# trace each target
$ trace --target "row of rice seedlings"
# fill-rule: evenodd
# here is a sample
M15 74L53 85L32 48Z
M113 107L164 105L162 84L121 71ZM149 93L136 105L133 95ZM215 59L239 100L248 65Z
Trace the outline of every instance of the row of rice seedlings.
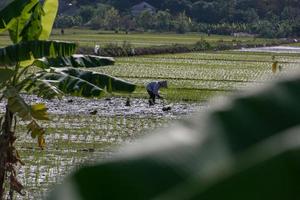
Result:
M241 68L256 67L260 67L259 63L265 63L269 64L272 63L271 57L270 55L270 60L259 61L253 60L244 60L222 59L210 59L206 58L200 59L202 58L194 59L187 59L181 58L183 59L165 57L163 58L158 57L158 58L149 57L145 57L141 58L137 57L131 59L123 60L118 60L118 65L131 64L141 65L139 64L147 65L153 65L153 67L157 66L158 65L171 65L174 67L183 67L187 66L192 67L223 67L221 68L228 67L236 67ZM239 64L244 63L244 66Z
M263 75L272 75L271 67L268 66L261 70L253 68L240 69L228 68L208 68L210 69L205 68L191 69L187 68L173 69L169 67L167 70L162 70L163 67L155 68L148 67L136 68L133 67L127 68L126 72L121 72L123 71L116 68L108 73L115 75L116 76L121 77L125 79L135 78L146 79L150 79L154 80L163 79L169 80L171 83L171 80L180 80L183 82L187 80L204 81L223 81L242 82L255 81L260 80Z
M170 89L178 89L178 88L190 90L192 89L197 90L230 90L228 91L234 90L245 87L245 86L249 85L249 81L242 81L212 80L184 80L172 79L168 79L168 89L162 89L162 91L166 92ZM154 80L152 79L131 78L128 78L128 80L134 83L139 85L143 85L143 86L152 81ZM145 90L144 88L141 90Z
M217 52L203 52L187 53L179 54L159 55L154 55L146 56L144 57L158 59L161 57L169 59L175 59L202 60L220 60L237 61L241 61L266 62L271 62L272 60L272 55L274 54L268 53L260 53L262 52L257 53L253 52L249 53L248 52L228 51L221 51ZM128 58L119 58L118 61L121 60L125 60Z
M21 137L19 137L18 146L22 158L27 165L20 167L21 176L21 180L26 187L28 194L24 199L36 199L42 196L55 184L59 183L65 175L69 173L77 166L85 162L97 161L94 159L102 159L109 158L113 152L111 147L125 141L130 141L135 138L147 134L146 130L150 130L161 127L166 126L166 122L171 120L167 118L144 118L128 116L100 117L102 116L86 116L56 115L52 117L53 121L43 122L42 125L47 128L47 133L46 138L47 146L45 150L41 150L37 148L36 141L26 134L26 129L25 125L19 126L17 131ZM74 124L79 124L79 126L74 128L71 126Z

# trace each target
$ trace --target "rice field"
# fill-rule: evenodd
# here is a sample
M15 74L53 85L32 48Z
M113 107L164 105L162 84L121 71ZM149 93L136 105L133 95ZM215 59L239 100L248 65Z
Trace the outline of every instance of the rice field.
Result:
M47 128L47 138L46 136L47 147L45 150L41 150L36 147L36 141L31 139L29 135L24 134L26 130L25 126L20 126L17 131L20 135L18 146L21 156L26 164L20 168L20 179L26 187L26 195L20 199L39 199L44 196L51 187L61 182L62 178L84 163L90 163L98 160L109 159L113 153L112 148L124 142L129 142L131 139L143 134L143 130L148 129L152 129L157 127L166 126L167 119L152 118L120 117L106 117L66 115L57 115L52 117L52 122L43 122L43 126Z
M277 76L272 73L271 67L272 65L272 54L266 53L244 53L232 51L224 51L226 52L196 53L148 56L125 58L118 58L115 66L111 67L97 68L96 71L107 73L133 82L141 86L133 95L139 97L144 97L146 94L142 85L152 80L168 80L169 84L169 88L162 91L166 98L173 101L204 101L213 96L226 94L243 88L248 85L260 84ZM283 68L281 74L295 68L300 62L299 55L279 54L275 57Z
M238 52L234 51L226 51L222 52L214 52L145 56L125 58L117 58L115 66L99 67L91 70L107 73L131 81L139 85L138 89L129 97L133 99L131 108L124 108L114 109L114 98L119 101L120 95L113 96L101 107L97 100L91 104L78 102L84 109L98 109L98 114L94 115L80 111L81 107L78 108L78 112L62 113L51 111L51 122L41 122L43 127L47 129L46 136L47 148L43 150L38 149L35 141L26 134L26 123L22 122L17 131L19 135L17 146L26 165L20 167L20 179L26 188L26 195L23 199L38 199L44 196L55 185L60 183L64 176L68 174L85 163L91 163L105 159L110 159L115 153L114 149L137 138L150 134L156 128L168 127L175 120L188 116L197 110L203 110L207 104L208 99L221 95L227 95L233 92L243 91L247 86L258 86L299 67L300 63L299 54L276 54L276 58L284 70L278 74L273 74L271 69L272 63L272 54L268 53ZM147 106L147 94L144 88L145 83L154 80L167 80L170 88L160 91L166 99L167 103L173 105L174 109L184 109L187 111L178 113L170 112L161 112L161 104L152 108ZM138 109L134 114L122 114L131 109ZM101 112L104 107L111 104L110 111L105 110Z

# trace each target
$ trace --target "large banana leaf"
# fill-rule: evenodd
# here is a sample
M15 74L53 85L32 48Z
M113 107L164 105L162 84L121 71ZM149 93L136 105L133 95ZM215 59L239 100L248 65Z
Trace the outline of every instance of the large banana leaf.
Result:
M38 1L32 1L32 2L27 4L27 6L25 6L20 16L16 17L12 19L9 26L8 27L10 37L13 42L13 43L17 43L21 41L22 40L22 36L21 33L26 25L28 24L28 22L32 15L32 10L38 3Z
M116 62L115 61L114 59L110 57L103 57L91 55L82 55L77 54L70 56L66 57L46 58L39 59L34 62L34 65L39 67L42 68L48 68L53 67L58 68L62 67L89 68L97 67L101 66L112 65Z
M44 14L41 18L42 31L39 37L39 40L48 40L50 36L55 19L57 14L58 8L58 0L45 0L44 3L43 8Z
M40 120L48 120L47 108L46 108L44 104L28 105L25 101L20 95L18 91L15 87L8 87L4 92L4 96L7 98L8 102L8 107L11 112L16 113L24 120L30 120L33 118Z
M0 11L0 32L2 32L8 29L12 25L17 22L15 20L15 19L20 17L24 14L25 14L39 2L39 0L14 0L13 2L7 5L4 9Z
M15 72L14 70L8 69L0 68L0 84L4 83L10 79L14 76Z
M104 89L108 92L124 92L129 93L134 91L136 87L137 86L133 84L123 80L105 74L88 71L84 71L72 68L62 68L60 69L55 69L55 71L59 73L63 73L83 80L92 84L100 88Z
M80 78L63 73L45 73L40 76L39 75L39 79L48 84L54 86L64 93L69 94L74 96L91 97L99 97L106 93L103 89L84 80Z
M41 19L42 15L44 15L41 4L38 4L33 8L32 13L30 18L24 27L20 34L23 42L35 40L38 40L42 32L43 27L42 26Z
M245 199L285 199L290 200L299 199L299 171L300 145L298 132L291 134L287 133L293 128L300 126L300 75L277 83L272 87L253 93L236 97L224 105L211 110L206 115L183 121L172 128L164 130L157 135L139 142L135 145L122 149L122 154L116 158L91 167L85 167L71 175L62 186L53 192L49 199L79 199L173 199L228 199L232 200Z
M241 199L246 200L262 200L269 199L280 200L284 199L291 200L300 198L299 190L300 170L300 128L299 127L287 131L262 142L238 156L238 158L232 165L222 169L221 173L216 176L205 180L194 178L181 185L176 188L176 193L174 190L161 195L156 199L165 199L180 200L184 199L197 200L199 199L204 200L218 199L239 200Z
M17 89L13 87L8 87L4 92L4 96L7 98L8 102L8 107L12 113L18 113L19 117L23 119L24 120L31 120L30 107L19 94L18 90Z
M44 72L37 74L35 78L31 77L22 84L28 92L31 92L45 98L51 98L62 93L68 94L76 96L89 97L100 97L106 93L104 92L130 92L134 91L136 86L123 80L115 78L105 74L96 73L94 72L84 71L72 68L60 68L56 69L54 68L50 70L52 72ZM45 90L41 90L42 87Z
M76 44L67 42L53 41L29 41L27 42L23 42L13 45L8 46L4 48L0 48L0 65L10 65L14 63L23 61L30 60L32 55L35 58L49 57L64 56L72 55L75 51L76 47Z
M61 97L63 94L63 92L59 90L56 86L51 84L50 82L46 80L42 80L40 77L44 75L33 75L22 81L22 82L20 85L20 90L23 89L27 91L28 93L37 95L38 96L47 99L51 99L55 97Z

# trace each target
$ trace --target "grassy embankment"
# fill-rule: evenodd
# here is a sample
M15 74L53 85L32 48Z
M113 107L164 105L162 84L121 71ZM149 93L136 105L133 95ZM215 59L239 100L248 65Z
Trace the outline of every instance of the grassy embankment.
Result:
M202 39L212 43L217 42L221 40L225 42L231 42L234 40L238 40L242 42L246 42L250 44L257 43L265 43L273 40L260 38L244 37L238 38L230 36L225 36L211 35L209 38L207 35L194 33L183 34L165 33L132 33L126 34L122 32L117 34L110 32L103 32L91 30L71 29L66 29L64 35L60 35L60 30L56 29L52 33L51 39L58 40L64 40L76 42L81 46L93 47L97 44L104 45L110 43L116 43L121 45L124 41L128 41L135 47L142 47L163 45L180 44L193 44ZM11 44L7 34L0 34L0 46Z

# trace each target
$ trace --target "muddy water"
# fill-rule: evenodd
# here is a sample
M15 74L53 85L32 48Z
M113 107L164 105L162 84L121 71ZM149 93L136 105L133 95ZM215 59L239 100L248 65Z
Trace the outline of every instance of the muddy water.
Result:
M200 103L194 103L178 102L174 103L159 101L153 106L149 106L147 99L142 99L134 98L130 99L130 106L126 106L126 98L119 98L113 97L106 99L86 99L82 98L66 97L60 100L56 99L52 100L44 100L34 96L24 96L26 102L42 102L46 104L49 109L52 121L40 122L42 126L46 128L46 140L47 146L45 150L40 150L37 148L36 141L26 134L26 126L27 122L20 122L17 132L18 134L18 141L17 146L26 165L20 166L19 173L19 178L26 188L26 193L25 197L17 196L17 199L39 199L46 195L49 190L55 185L59 184L65 176L84 163L88 163L111 158L114 154L115 148L121 144L130 142L134 139L151 133L151 130L162 127L166 127L174 120L191 114L202 109L206 106ZM5 101L0 104L0 110L4 111ZM170 106L172 110L162 111L165 106Z
M23 95L26 102L45 103L48 108L48 112L52 114L63 115L80 115L84 114L88 115L109 116L136 116L143 117L156 116L173 117L190 114L200 109L205 106L204 104L183 102L169 103L166 101L157 100L156 105L152 106L148 106L148 102L146 99L134 98L130 99L130 106L126 106L126 98L113 97L104 99L90 99L75 97L65 97L62 99L45 100L35 96L31 96ZM161 109L165 106L171 106L171 110L166 112ZM4 108L4 102L0 102L0 107L3 112Z
M300 53L300 47L296 47L282 46L275 46L273 47L267 47L251 48L246 48L238 50L236 51L249 52L261 52L278 53Z

